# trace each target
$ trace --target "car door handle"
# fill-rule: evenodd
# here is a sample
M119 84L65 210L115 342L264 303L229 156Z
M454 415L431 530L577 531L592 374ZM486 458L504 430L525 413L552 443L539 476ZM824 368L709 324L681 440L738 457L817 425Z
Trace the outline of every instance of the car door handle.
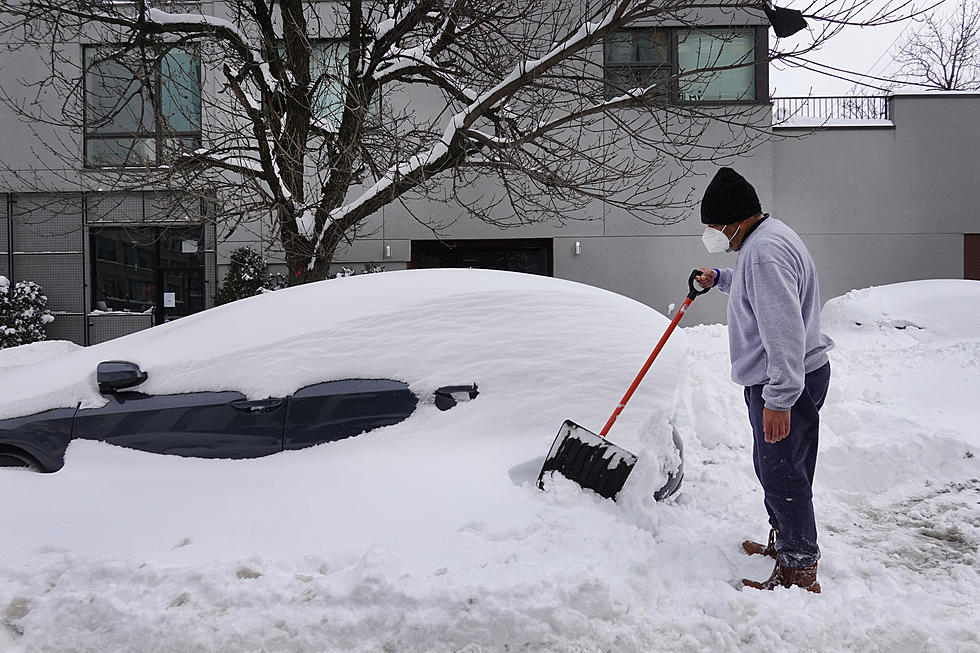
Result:
M253 413L272 412L281 406L284 401L281 397L259 400L240 400L229 402L232 408L240 412L252 414Z

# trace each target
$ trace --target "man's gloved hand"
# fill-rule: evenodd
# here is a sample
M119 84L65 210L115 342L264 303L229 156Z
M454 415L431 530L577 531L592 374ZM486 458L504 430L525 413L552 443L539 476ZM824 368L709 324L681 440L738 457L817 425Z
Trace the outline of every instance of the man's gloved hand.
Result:
M695 277L695 281L703 288L710 288L714 286L717 276L717 272L712 268L698 268L701 274Z

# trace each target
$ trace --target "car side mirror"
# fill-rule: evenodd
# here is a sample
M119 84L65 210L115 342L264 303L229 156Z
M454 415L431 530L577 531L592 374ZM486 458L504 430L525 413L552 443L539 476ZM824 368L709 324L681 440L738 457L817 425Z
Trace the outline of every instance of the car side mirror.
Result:
M445 386L438 388L435 392L435 404L438 409L443 411L448 410L453 407L459 402L472 400L478 396L479 392L476 383L469 385L459 385Z
M97 380L100 392L105 393L110 393L141 384L148 378L147 372L141 370L138 365L127 361L105 361L99 363L97 369Z

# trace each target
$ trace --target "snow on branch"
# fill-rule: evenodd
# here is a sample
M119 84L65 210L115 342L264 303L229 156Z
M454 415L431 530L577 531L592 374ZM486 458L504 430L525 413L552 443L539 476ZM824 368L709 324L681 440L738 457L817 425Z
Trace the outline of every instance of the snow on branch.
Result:
M249 37L236 25L228 20L205 14L169 13L153 7L142 12L138 19L140 23L158 26L162 32L182 33L186 32L211 34L220 37L229 42L248 64L256 66L267 89L273 93L278 87L278 82L272 74L268 63L263 60L259 50L254 47Z
M573 55L593 45L615 28L642 15L649 2L634 3L630 0L618 0L596 21L585 22L570 36L557 43L545 54L537 59L522 61L504 78L478 96L470 92L466 97L474 97L465 108L451 117L441 137L427 150L393 167L374 184L351 202L332 210L318 233L315 251L318 251L328 228L334 223L348 220L362 208L383 195L399 195L410 186L406 183L404 190L396 187L400 179L422 179L440 172L447 167L451 151L460 150L461 141L467 138L466 133L473 123L495 109L500 102L509 97L531 80ZM309 262L308 266L311 270L316 262L315 256Z
M174 26L178 28L183 25L192 24L205 25L217 29L229 30L243 43L248 43L249 39L233 22L213 16L204 14L170 13L154 8L150 8L143 14L143 18L146 22L153 23L163 26Z

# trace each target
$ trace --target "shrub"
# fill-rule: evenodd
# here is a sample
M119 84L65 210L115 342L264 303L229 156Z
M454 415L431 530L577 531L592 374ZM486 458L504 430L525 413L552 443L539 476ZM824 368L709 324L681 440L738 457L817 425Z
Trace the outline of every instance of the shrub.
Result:
M45 325L53 321L54 317L47 309L47 298L39 285L31 281L19 281L12 285L6 277L0 275L0 349L46 340Z
M356 272L353 268L343 267L335 274L329 278L341 278L364 274L380 273L385 271L384 265L374 262L368 262L364 264L365 268L362 272Z
M285 281L281 274L270 276L267 263L260 252L253 251L248 246L234 249L230 257L230 266L222 284L217 292L215 301L218 305L257 295L267 291L276 290L285 286Z

